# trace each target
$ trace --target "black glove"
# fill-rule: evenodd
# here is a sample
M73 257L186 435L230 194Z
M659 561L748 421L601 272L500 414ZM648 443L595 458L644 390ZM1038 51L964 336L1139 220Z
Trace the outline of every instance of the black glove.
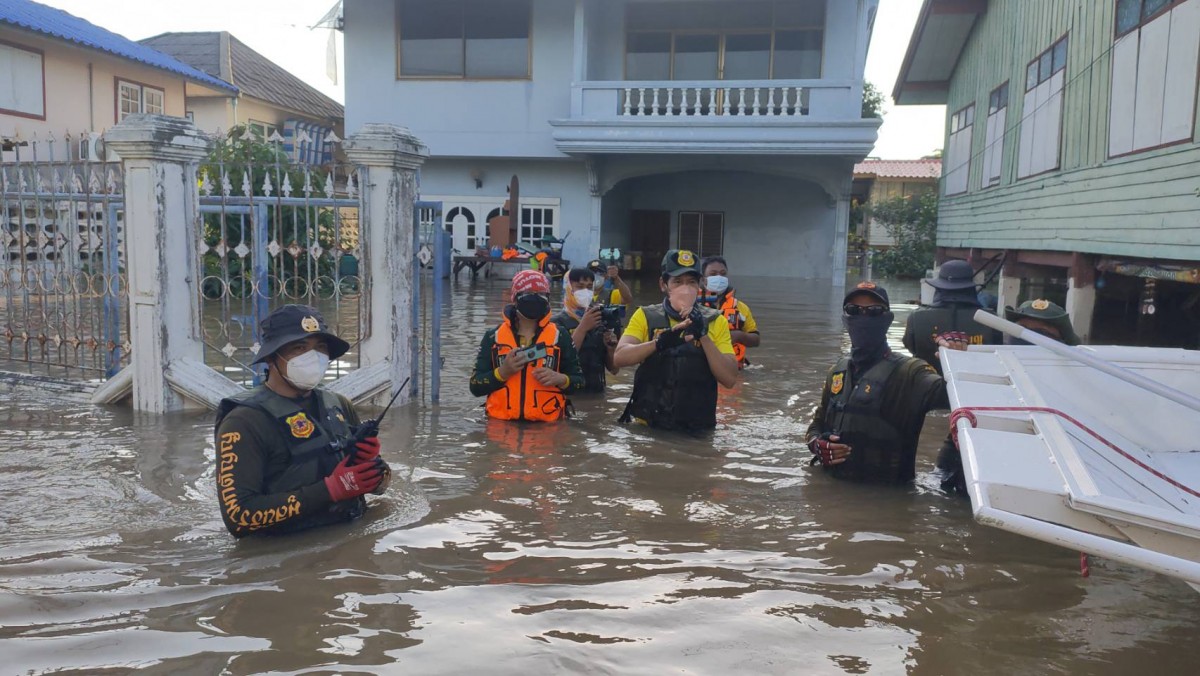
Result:
M655 340L656 352L663 352L684 344L685 342L682 330L665 330L660 333Z
M692 340L698 340L707 333L707 321L698 306L693 308L688 317L691 323L686 330L687 333L693 336Z
M814 465L819 462L822 466L829 466L833 460L832 452L830 448L830 434L826 433L812 439L808 443L809 450L815 455L809 465Z

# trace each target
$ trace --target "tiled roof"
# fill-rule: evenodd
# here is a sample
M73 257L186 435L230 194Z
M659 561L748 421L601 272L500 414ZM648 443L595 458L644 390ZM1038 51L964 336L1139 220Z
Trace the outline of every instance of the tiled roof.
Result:
M226 32L172 32L145 39L142 43L169 54L212 75L232 83L245 95L322 120L333 120L344 118L344 107L315 89Z
M150 47L128 39L61 10L27 0L0 0L0 24L5 24L66 41L177 74L197 82L226 91L238 91L233 85Z
M941 175L942 167L942 161L938 159L904 160L883 160L869 159L854 166L854 176L871 176L882 178L938 179Z

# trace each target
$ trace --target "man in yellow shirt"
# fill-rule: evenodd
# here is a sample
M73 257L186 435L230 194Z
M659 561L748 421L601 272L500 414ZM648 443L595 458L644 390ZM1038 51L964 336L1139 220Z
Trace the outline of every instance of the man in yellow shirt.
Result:
M663 303L639 308L631 316L614 355L616 367L637 365L632 396L620 421L642 420L652 427L695 433L714 429L716 424L717 384L731 388L737 381L737 368L728 325L719 312L698 304L701 274L694 254L687 250L670 250L663 259L660 287L665 297Z
M740 369L750 363L746 356L747 348L754 348L760 345L761 339L756 322L748 305L736 297L729 284L727 263L723 257L714 256L704 259L701 267L703 275L702 282L703 288L702 303L721 312L728 321L735 358Z

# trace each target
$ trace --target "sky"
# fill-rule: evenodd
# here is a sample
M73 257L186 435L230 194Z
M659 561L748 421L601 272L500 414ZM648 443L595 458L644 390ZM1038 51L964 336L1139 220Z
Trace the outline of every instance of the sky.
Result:
M39 0L135 40L173 31L228 31L244 43L335 100L344 103L343 75L335 85L326 75L327 29L309 30L334 4L336 0L204 0L198 3L175 0ZM943 147L945 114L943 106L892 106L890 96L923 0L881 0L866 69L866 78L888 95L883 126L872 156L888 159L917 159Z

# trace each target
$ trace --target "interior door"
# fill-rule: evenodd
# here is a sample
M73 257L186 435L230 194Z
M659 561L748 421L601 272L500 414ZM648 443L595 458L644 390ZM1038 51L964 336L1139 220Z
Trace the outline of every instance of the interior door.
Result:
M636 210L631 213L631 238L632 250L642 252L643 270L658 275L661 271L661 260L670 248L671 212L666 211Z

